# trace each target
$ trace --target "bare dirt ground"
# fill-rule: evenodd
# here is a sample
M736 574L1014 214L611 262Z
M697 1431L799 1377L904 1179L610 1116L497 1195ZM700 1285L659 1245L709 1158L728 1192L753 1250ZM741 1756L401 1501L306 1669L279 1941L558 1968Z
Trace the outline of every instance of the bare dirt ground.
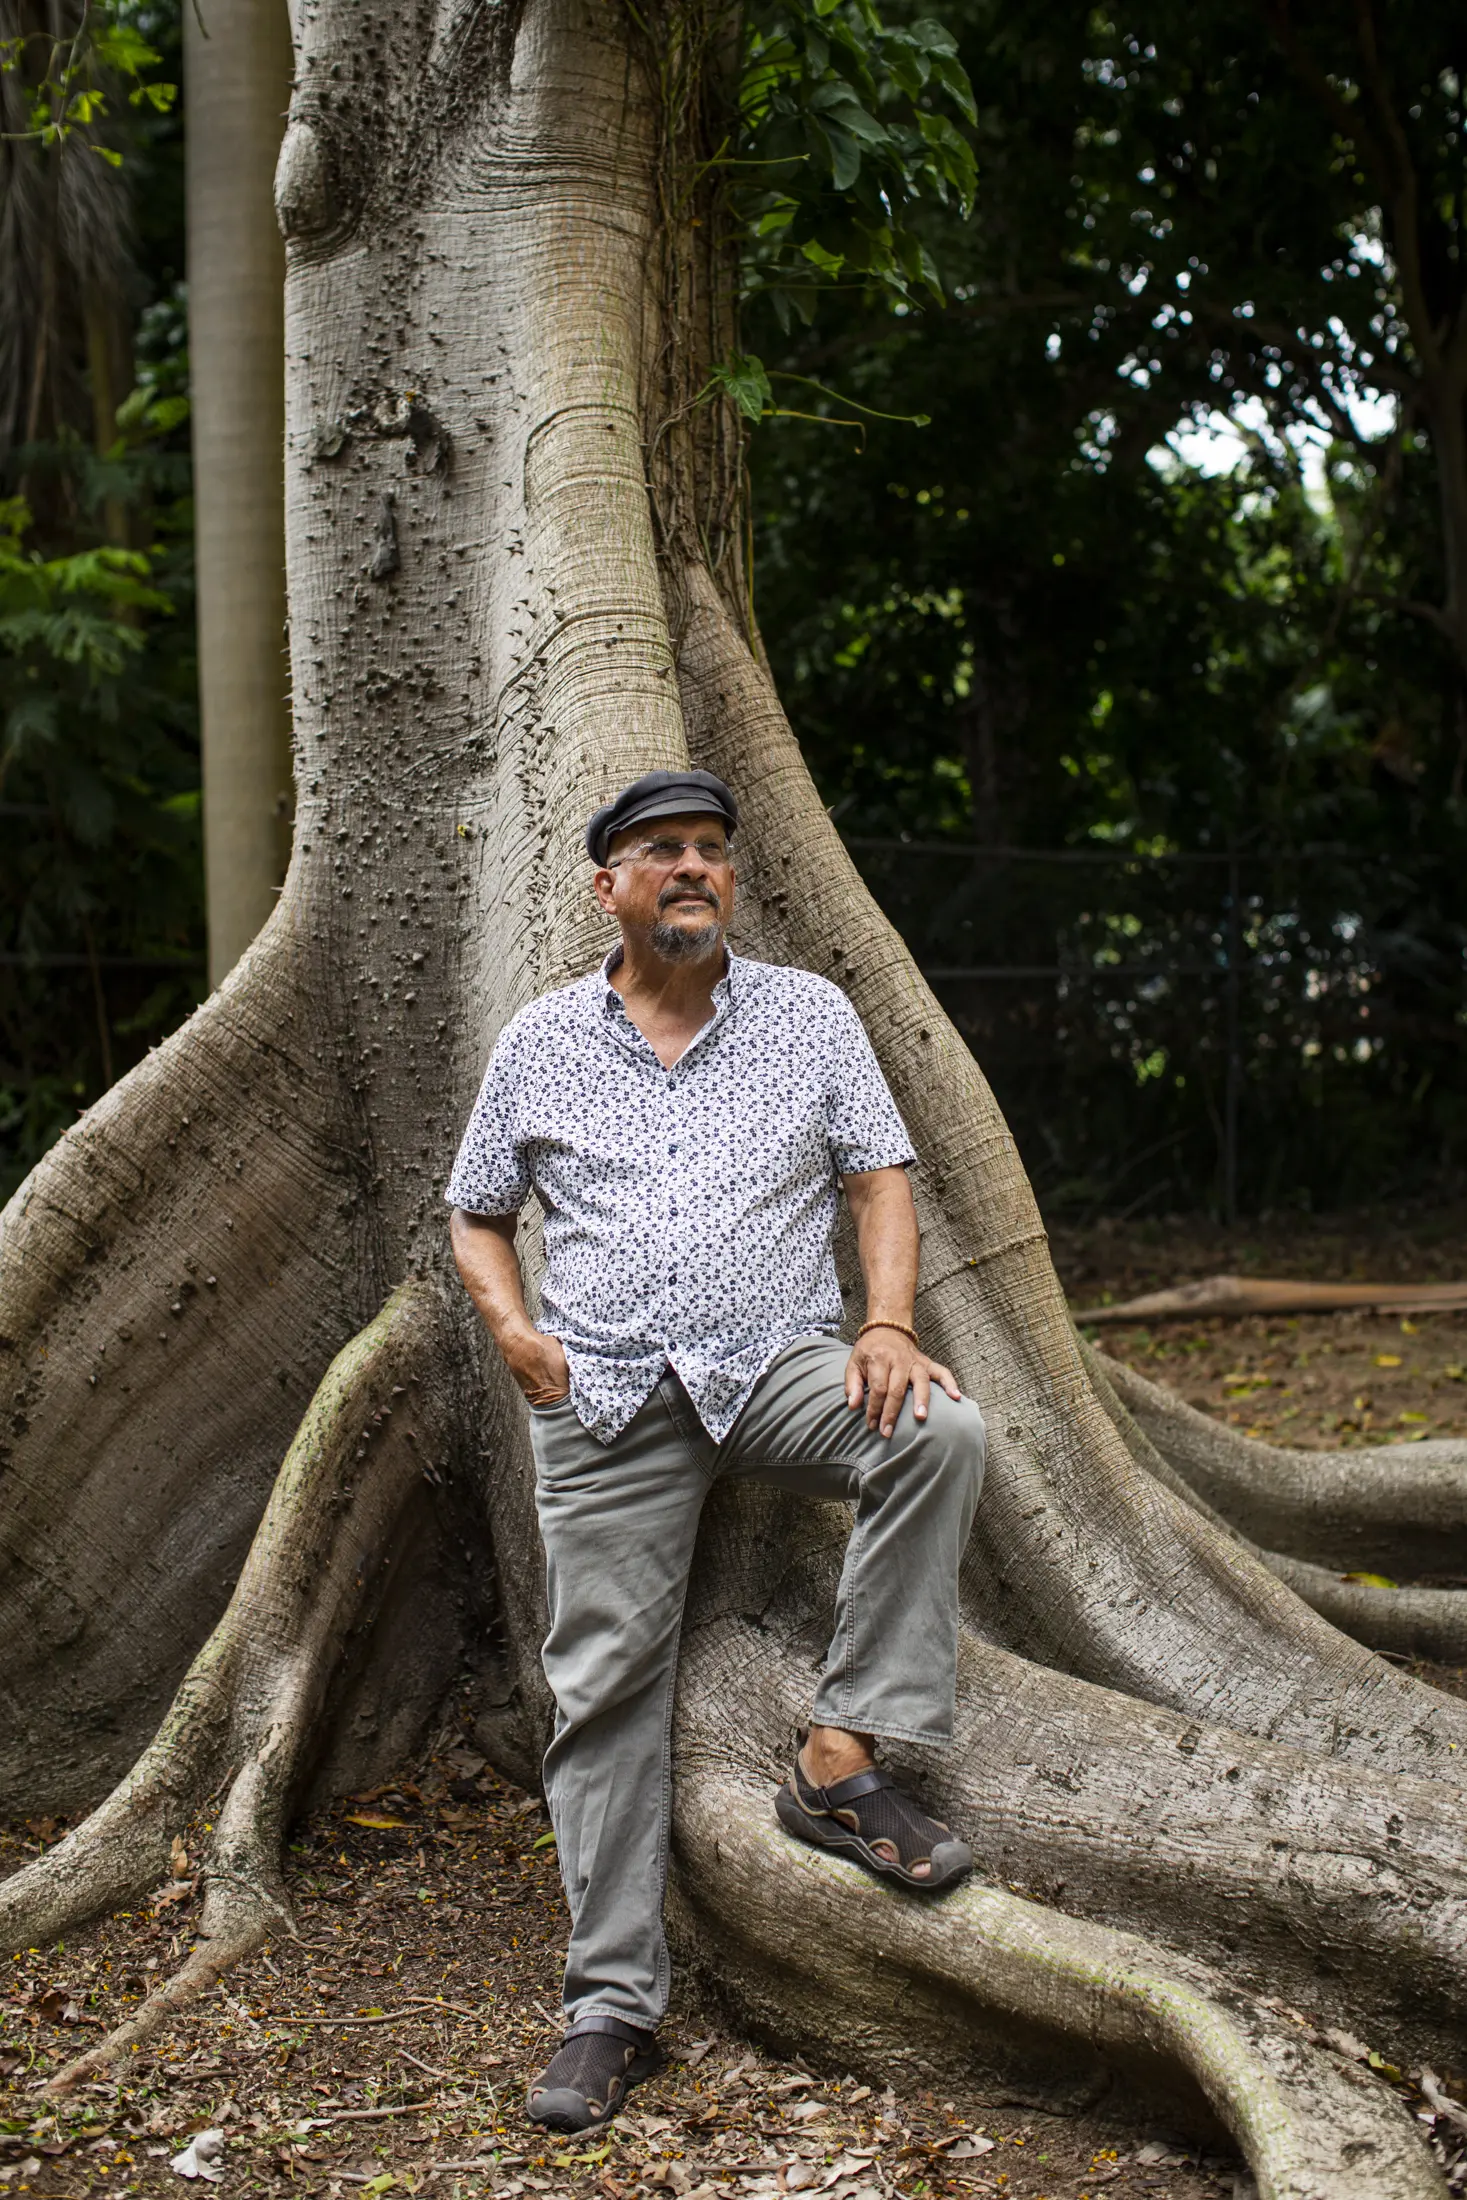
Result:
M389 1787L315 1814L294 1832L288 1877L299 1937L280 1936L118 2072L56 2105L39 2095L46 2076L118 2023L194 1943L200 1903L193 1849L206 1829L183 1827L174 1873L140 1909L13 1960L0 2004L0 2187L48 2200L106 2193L178 2198L188 2187L170 2164L198 2132L222 2132L220 2194L296 2194L322 2200L423 2192L438 2200L722 2200L806 2192L826 2200L938 2200L972 2193L1025 2200L1242 2200L1254 2191L1235 2156L1206 2152L1114 2103L1076 2119L887 2086L885 2072L814 2069L750 2046L693 1980L680 1975L665 2038L673 2059L608 2133L587 2143L548 2141L523 2118L524 2090L557 2042L558 1973L565 1923L549 1826L538 1800L504 1784L449 1725L424 1762ZM1197 1403L1274 1441L1321 1445L1467 1432L1467 1317L1334 1316L1107 1328L1104 1345ZM1467 1274L1467 1209L1221 1232L1191 1221L1052 1232L1061 1275L1076 1306L1220 1271L1402 1280ZM0 1832L0 1872L16 1868L65 1829L43 1820ZM1438 1685L1467 1690L1467 1674L1431 1672Z

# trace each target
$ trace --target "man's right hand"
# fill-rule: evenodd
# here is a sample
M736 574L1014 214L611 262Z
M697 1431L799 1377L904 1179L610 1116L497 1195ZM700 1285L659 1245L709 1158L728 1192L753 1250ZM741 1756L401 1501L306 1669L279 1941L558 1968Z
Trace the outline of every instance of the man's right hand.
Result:
M564 1348L558 1339L530 1326L523 1330L499 1339L499 1348L511 1374L530 1404L544 1406L558 1403L568 1396L570 1388L569 1370Z

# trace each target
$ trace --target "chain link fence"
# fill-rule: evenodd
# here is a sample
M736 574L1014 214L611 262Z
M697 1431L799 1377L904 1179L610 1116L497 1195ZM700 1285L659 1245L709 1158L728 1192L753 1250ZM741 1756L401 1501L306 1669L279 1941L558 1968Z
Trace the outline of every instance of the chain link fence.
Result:
M851 854L994 1085L1042 1201L1050 1210L1165 1211L1209 1207L1226 1218L1261 1209L1328 1207L1414 1186L1461 1166L1467 1141L1467 881L1445 857L1388 855L1330 846L1145 854L1109 846L1053 850L851 836Z

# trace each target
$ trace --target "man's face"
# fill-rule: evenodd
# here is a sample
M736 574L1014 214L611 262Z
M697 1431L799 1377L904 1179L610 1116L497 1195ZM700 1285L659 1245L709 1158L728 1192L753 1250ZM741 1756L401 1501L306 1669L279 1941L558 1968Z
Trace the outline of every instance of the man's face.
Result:
M638 935L667 961L697 960L719 954L734 902L734 875L725 824L721 817L693 812L636 824L613 838L606 865L595 872L595 890L601 906L617 920L624 935Z

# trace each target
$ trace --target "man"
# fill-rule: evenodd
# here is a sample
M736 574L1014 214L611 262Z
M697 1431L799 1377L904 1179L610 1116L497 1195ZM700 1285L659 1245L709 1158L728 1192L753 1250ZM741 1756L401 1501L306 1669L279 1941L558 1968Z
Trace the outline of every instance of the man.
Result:
M957 1638L957 1573L983 1474L984 1424L948 1370L922 1354L913 1320L920 1239L906 1170L914 1153L858 1018L841 991L815 974L734 957L723 944L734 901L735 796L711 773L649 773L592 816L586 835L596 897L622 938L598 973L527 1005L500 1035L447 1189L458 1268L529 1408L551 1619L543 1660L558 1712L544 1777L572 1921L564 1989L567 2038L529 2094L529 2116L560 2131L598 2129L654 2067L670 1972L661 1919L669 1817L671 1712L681 1614L701 1506L714 1481L734 1475L857 1506L830 1651L808 1731L774 1807L788 1831L908 1887L936 1892L971 1868L972 1853L874 1766L877 1737L942 1746L952 1738ZM854 1219L868 1303L854 1350L846 1349L831 1239L842 1186ZM532 1189L543 1211L546 1264L538 1322L527 1312L515 1246L517 1214Z

